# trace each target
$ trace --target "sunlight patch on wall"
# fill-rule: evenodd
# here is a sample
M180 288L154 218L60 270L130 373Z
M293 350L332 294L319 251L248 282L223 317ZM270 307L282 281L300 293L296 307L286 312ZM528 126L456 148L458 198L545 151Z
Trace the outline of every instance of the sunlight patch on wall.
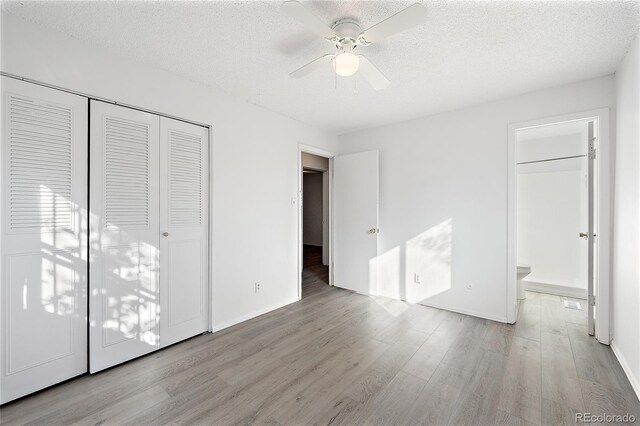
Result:
M412 303L419 302L447 291L451 289L452 238L453 226L452 219L450 218L414 237L406 242L406 267L408 284L407 289L406 300ZM421 284L413 283L416 272L421 278Z

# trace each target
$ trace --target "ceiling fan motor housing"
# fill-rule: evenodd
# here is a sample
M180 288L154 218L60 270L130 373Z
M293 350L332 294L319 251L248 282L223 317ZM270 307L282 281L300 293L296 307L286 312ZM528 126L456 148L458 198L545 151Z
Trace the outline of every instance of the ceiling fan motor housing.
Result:
M359 24L358 21L352 18L343 18L334 23L331 28L339 37L335 40L337 49L343 49L346 51L352 51L358 44L358 36L362 33L362 29Z

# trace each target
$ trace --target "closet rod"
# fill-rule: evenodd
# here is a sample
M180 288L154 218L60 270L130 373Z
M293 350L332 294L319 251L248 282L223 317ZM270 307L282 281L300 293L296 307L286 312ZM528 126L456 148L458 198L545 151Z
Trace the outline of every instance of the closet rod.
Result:
M80 96L87 98L133 109L176 120L206 128L212 128L212 126L210 125L186 119L155 111L127 104L104 98L99 97L76 91L57 86L31 79L12 74L0 70L0 75L3 76L46 87Z
M582 155L570 156L551 159L539 160L524 162L517 163L517 165L521 165L546 162L561 160L579 158L586 157L586 153Z

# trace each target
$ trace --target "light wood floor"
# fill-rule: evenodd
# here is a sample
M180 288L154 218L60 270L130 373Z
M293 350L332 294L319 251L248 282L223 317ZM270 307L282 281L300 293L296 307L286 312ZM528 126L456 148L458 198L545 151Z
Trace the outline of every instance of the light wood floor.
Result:
M610 349L587 337L584 313L562 309L559 297L530 293L522 305L519 322L513 326L403 302L364 296L329 286L308 270L304 300L214 334L203 335L93 376L85 376L1 407L0 414L3 424L213 424L322 425L363 424L413 425L418 424L573 424L573 412L609 413L632 413L640 418L640 405Z

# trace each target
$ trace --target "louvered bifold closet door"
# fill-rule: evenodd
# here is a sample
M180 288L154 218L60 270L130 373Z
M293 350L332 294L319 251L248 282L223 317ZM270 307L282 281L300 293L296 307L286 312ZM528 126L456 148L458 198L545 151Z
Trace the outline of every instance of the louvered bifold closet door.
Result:
M1 318L0 403L6 402L86 372L87 221L87 98L8 78L2 76L2 161L1 258L0 267L2 286Z
M159 347L159 168L159 116L98 101L91 101L90 110L90 249L90 371L95 372L147 353Z
M208 129L172 119L162 117L160 123L160 155L161 165L160 188L160 223L161 231L160 256L161 318L160 325L161 345L165 346L201 333L208 330L208 192L209 182L208 159Z

